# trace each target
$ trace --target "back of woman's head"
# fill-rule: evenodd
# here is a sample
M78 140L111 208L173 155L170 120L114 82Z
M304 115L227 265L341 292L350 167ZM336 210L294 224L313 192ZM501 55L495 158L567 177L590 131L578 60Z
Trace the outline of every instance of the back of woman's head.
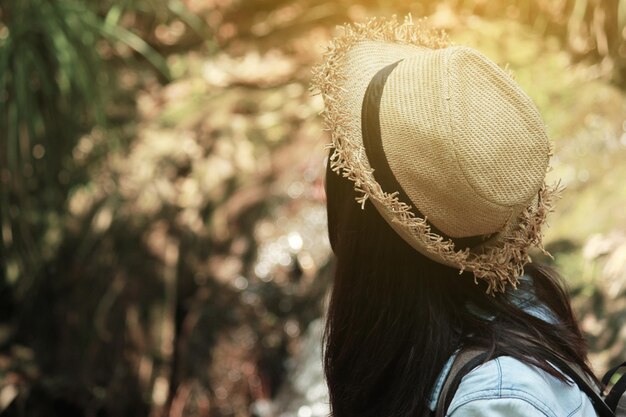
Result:
M329 169L326 175L326 185L329 239L336 257L335 278L330 298L325 337L324 365L331 398L331 407L335 417L356 416L415 415L424 410L437 375L450 355L462 344L478 346L494 353L510 355L540 367L560 378L546 362L547 355L554 354L576 363L585 364L586 353L583 339L574 319L567 296L557 276L545 267L527 267L529 279L520 281L519 289L493 295L486 295L486 284L475 280L471 272L463 272L428 259L404 241L380 215L368 200L362 209L355 201L356 194L350 181ZM531 294L554 315L554 323L547 322L524 310L516 300L516 293Z
M444 35L412 21L409 15L403 24L396 20L372 19L359 25L349 25L332 41L323 61L314 71L313 83L324 99L324 118L332 139L327 175L328 233L337 262L325 336L325 369L334 416L409 416L424 412L433 384L446 359L462 345L485 349L492 355L508 355L537 366L559 378L563 378L547 361L556 356L587 368L584 342L559 279L546 268L527 266L530 247L541 246L542 228L559 188L545 182L551 152L546 128L533 101L509 75L484 55L472 48L450 45Z

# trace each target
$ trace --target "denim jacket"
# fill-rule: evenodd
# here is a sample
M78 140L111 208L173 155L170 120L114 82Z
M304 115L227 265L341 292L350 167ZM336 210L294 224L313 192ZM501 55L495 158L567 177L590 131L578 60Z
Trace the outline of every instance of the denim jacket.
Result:
M575 383L567 384L538 368L508 356L502 356L489 361L477 367L464 376L451 402L446 415L452 417L595 417L597 415L590 400L578 387ZM554 317L546 307L538 303L534 294L516 291L511 293L516 303L531 314L548 321L555 321ZM450 370L455 354L448 361L441 371L431 394L430 409L434 411L446 377ZM521 279L530 279L526 276Z

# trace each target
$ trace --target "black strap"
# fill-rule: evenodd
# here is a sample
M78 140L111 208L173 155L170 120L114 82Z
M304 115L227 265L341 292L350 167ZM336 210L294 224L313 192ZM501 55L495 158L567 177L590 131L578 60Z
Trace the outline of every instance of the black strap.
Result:
M462 378L466 375L472 370L478 366L484 363L488 355L486 351L475 356L467 361L454 376L451 380L450 384L445 394L442 399L443 402L442 413L441 417L445 416L451 402L461 382Z
M620 378L612 388L605 398L605 404L613 410L617 410L618 405L620 400L626 391L626 374L620 377Z
M573 367L568 363L557 357L550 358L550 360L559 370L569 377L578 385L579 389L585 393L589 398L599 417L616 417L613 412L601 397L596 388L592 387L589 381L578 367Z
M438 399L435 411L435 417L444 417L463 377L476 367L483 363L488 356L488 352L478 349L461 349L458 353L445 380L444 384Z
M626 373L620 377L620 378L605 397L605 403L613 410L617 410L618 403L626 391ZM602 379L602 383L605 387L608 386L611 380L618 370L623 367L626 367L626 362L624 362L607 371Z

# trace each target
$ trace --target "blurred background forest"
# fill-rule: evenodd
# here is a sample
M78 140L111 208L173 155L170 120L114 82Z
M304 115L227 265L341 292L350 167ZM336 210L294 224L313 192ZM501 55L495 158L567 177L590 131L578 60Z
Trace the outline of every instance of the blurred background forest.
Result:
M307 90L312 66L318 62L335 25L376 15L429 16L430 25L446 30L454 42L476 47L504 67L508 66L539 106L556 148L553 176L568 186L547 231L546 244L569 282L598 374L626 353L626 189L626 0L452 0L419 2L384 0L1 0L0 13L0 414L10 416L319 416L327 412L319 364L319 328L332 267L326 234L323 190L324 146L329 140L320 123L321 99Z

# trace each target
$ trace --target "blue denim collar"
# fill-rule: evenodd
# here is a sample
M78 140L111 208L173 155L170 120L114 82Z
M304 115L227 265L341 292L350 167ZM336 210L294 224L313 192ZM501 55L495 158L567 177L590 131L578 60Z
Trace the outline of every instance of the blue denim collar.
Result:
M538 300L532 286L532 277L529 275L524 275L519 278L520 283L526 290L519 289L517 290L510 290L507 294L511 301L529 314L550 323L556 323L557 319L549 309ZM429 409L434 412L442 389L447 376L458 353L458 348L450 357L444 365L438 376L431 392L429 404ZM491 321L494 317L487 314L472 304L468 303L467 308L470 312Z

